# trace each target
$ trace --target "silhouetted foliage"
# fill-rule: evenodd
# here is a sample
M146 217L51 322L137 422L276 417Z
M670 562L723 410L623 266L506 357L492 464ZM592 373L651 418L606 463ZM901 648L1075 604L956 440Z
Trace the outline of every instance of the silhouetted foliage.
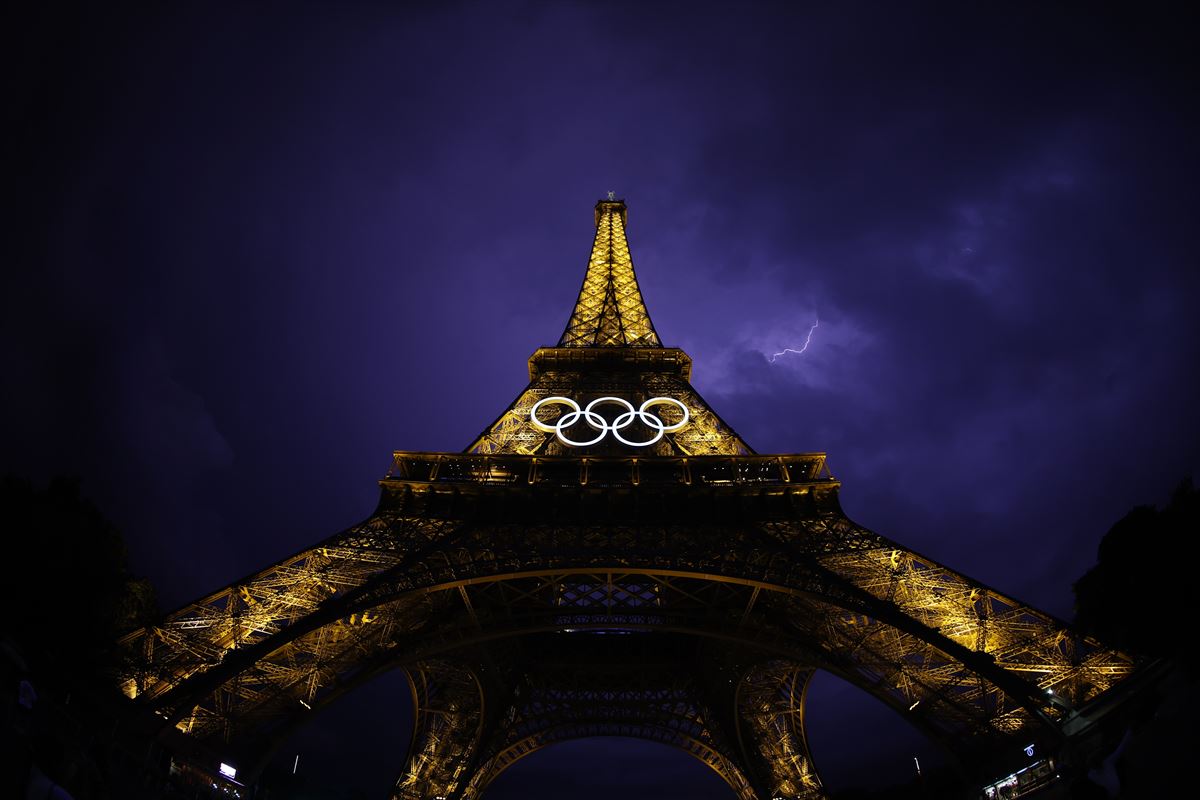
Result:
M1098 563L1075 583L1076 627L1110 645L1135 654L1165 657L1182 656L1181 646L1190 639L1179 634L1180 611L1188 607L1187 598L1193 584L1193 553L1200 535L1200 493L1188 478L1175 490L1168 505L1160 510L1150 506L1139 506L1131 511L1108 531L1099 545Z
M0 528L3 532L6 568L0 591L4 635L18 642L32 671L68 683L114 688L110 676L117 663L116 640L121 633L156 616L154 592L148 581L132 579L127 569L125 545L117 529L80 493L78 480L56 479L43 491L26 481L6 476L0 483Z

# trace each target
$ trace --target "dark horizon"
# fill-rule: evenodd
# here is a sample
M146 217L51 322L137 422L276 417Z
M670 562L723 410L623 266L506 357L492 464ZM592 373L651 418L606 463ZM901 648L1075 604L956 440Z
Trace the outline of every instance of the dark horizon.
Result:
M559 338L586 267L595 202L611 189L628 203L630 251L658 335L694 358L693 385L759 453L826 451L850 518L981 582L1065 619L1072 615L1071 583L1094 563L1101 535L1133 505L1163 503L1182 478L1200 475L1200 331L1195 243L1196 114L1184 26L1167 11L926 7L921 13L868 3L839 10L525 3L463 4L407 8L294 6L46 11L26 22L14 54L16 213L4 326L6 444L1 470L37 480L70 473L125 535L134 571L152 579L167 610L216 589L369 516L392 450L461 451L525 385L528 354ZM721 781L687 756L645 743L592 739L545 750L506 772L488 798L550 796L577 782L580 800L624 786L664 797L729 797ZM411 723L405 679L395 674L347 699L282 752L329 781L359 781L379 795L400 766ZM937 762L931 746L849 687L825 675L810 693L810 738L818 769L832 788L909 779L913 754Z

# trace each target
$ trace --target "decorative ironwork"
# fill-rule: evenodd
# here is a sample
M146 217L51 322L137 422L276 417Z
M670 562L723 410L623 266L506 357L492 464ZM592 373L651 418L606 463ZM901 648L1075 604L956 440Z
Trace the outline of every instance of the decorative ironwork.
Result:
M577 302L559 344L560 347L660 347L661 343L654 329L637 283L625 233L626 209L623 201L610 199L598 203L596 209L596 234L588 266Z
M814 669L829 670L883 701L968 762L997 747L1062 739L1080 709L1131 674L1134 660L1075 633L1063 623L857 525L842 513L824 454L755 455L690 387L690 358L660 345L641 302L624 238L625 204L602 200L589 272L563 342L530 358L530 386L465 453L396 453L376 511L366 521L125 636L124 692L177 728L254 764L309 714L385 670L405 669L412 684L416 724L410 752L392 793L397 800L477 799L505 768L536 749L575 737L614 734L652 739L682 748L716 771L742 800L822 797L803 726L804 690ZM602 398L616 394L642 404L656 397L678 398L690 421L643 448L608 439L569 450L529 421L533 406L549 397Z

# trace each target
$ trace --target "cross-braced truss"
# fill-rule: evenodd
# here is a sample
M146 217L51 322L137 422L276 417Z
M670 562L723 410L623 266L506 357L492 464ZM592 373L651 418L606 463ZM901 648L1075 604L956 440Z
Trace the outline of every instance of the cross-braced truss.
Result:
M583 284L574 309L559 343L559 347L660 347L661 343L653 327L636 279L625 231L626 211L624 201L601 201L596 208L596 234Z
M508 456L471 472L477 457L441 455L440 472L430 480L387 479L379 513L363 524L126 638L131 660L125 690L163 713L183 730L242 749L264 744L359 682L398 665L421 677L416 697L440 696L437 681L468 687L471 682L437 671L458 658L486 664L485 654L500 644L554 633L557 650L582 635L607 643L626 637L680 635L795 666L790 673L743 672L740 703L727 699L728 713L741 720L722 741L769 742L776 751L724 751L702 736L675 742L716 768L734 787L772 781L774 796L803 796L817 787L799 724L806 670L823 667L875 695L964 757L1014 736L1049 736L1074 706L1088 701L1130 672L1132 660L1072 633L1063 624L852 523L840 514L816 457L795 457L790 465L765 456L688 460L688 472L639 473L636 486L601 458L586 471L596 504L583 500L579 459L568 482L559 471L534 469L534 457ZM479 751L480 719L450 724L440 711L436 730L417 740L404 779L411 795L413 769L434 769L440 752L475 758L454 786L487 786L478 769L495 769L566 734L602 731L598 723L513 741L494 754ZM538 663L501 654L514 686ZM514 484L492 482L498 474L521 475L517 490L537 496L528 504L510 496ZM436 458L400 455L414 473ZM697 710L712 702L711 695L693 687ZM692 659L675 665L687 675L695 669Z
M1074 633L1061 622L863 528L843 516L823 454L757 456L691 389L687 354L660 346L641 301L624 237L624 204L611 200L597 206L597 236L585 284L562 342L530 358L530 385L464 454L396 452L377 511L364 522L125 636L125 694L162 715L169 725L254 762L320 707L389 669L404 669L413 687L415 727L409 754L392 793L397 800L476 799L506 767L538 748L571 738L611 734L647 738L677 746L710 766L742 800L821 797L803 726L804 690L815 669L829 670L885 702L966 762L1014 741L1059 742L1073 713L1131 674L1133 660ZM675 398L689 410L690 423L642 449L612 441L576 449L529 423L534 402L550 397ZM663 427L678 421L670 407L654 410Z
M611 437L589 448L567 447L552 434L531 426L529 417L537 401L550 397L599 397L617 394L638 404L651 397L672 397L688 408L689 421L680 430L666 433L661 440L643 450L645 456L678 456L739 455L753 452L723 420L714 412L686 380L691 361L679 350L568 351L564 348L542 348L531 358L531 381L511 405L468 449L479 454L567 455L579 452L598 455L619 453L628 449ZM679 422L682 416L678 410L669 407L655 411L667 426ZM553 423L563 415L562 407L543 412L546 423Z

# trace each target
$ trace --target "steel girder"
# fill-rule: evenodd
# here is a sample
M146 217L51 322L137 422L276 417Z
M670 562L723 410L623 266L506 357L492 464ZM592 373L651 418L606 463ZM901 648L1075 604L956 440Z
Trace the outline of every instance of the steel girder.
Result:
M964 757L1013 735L1051 735L1072 704L1083 703L1131 671L1132 660L1072 634L1065 625L853 524L831 506L789 519L684 521L621 519L576 521L443 519L413 514L438 505L420 496L434 487L389 482L378 514L357 527L172 615L162 625L136 632L125 639L130 658L126 689L184 731L237 748L269 741L353 685L389 668L404 667L413 678L419 704L467 682L435 674L468 654L549 633L598 637L597 631L683 635L756 654L769 662L794 665L791 677L745 676L747 697L768 698L770 685L794 687L790 696L780 688L773 702L802 709L802 670L824 668L869 691ZM745 753L729 754L700 737L675 742L716 768L734 786L770 780L801 793L819 791L798 727L790 738L771 734L782 749L754 757L774 767L745 767ZM602 731L550 724L546 731L509 744L517 750L477 755L476 788L485 788L487 771L573 731ZM761 744L767 728L784 731L786 718L748 723L743 709L734 733ZM505 665L517 677L534 665ZM458 743L458 756L475 752Z
M661 343L654 329L637 283L625 231L626 211L623 201L601 201L596 208L596 233L583 283L575 306L559 343L559 347L620 347L624 348L661 347Z
M673 352L661 349L632 351L646 356L617 365L616 358L631 351L583 351L573 369L539 369L541 362L564 362L544 347L531 358L531 381L503 413L468 448L469 452L481 454L573 455L582 450L593 455L617 455L630 449L610 438L588 448L569 448L553 435L530 426L530 416L536 402L551 397L584 398L617 395L639 403L650 397L670 397L686 405L690 420L681 430L667 434L655 444L641 451L643 456L697 456L750 454L754 452L719 416L692 387L678 368L663 372L661 362ZM658 413L668 426L680 420L679 411L668 408ZM544 422L552 423L562 415L561 408L547 410Z

